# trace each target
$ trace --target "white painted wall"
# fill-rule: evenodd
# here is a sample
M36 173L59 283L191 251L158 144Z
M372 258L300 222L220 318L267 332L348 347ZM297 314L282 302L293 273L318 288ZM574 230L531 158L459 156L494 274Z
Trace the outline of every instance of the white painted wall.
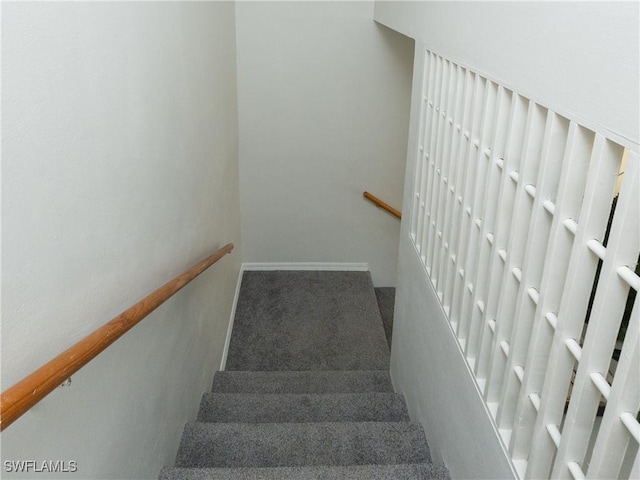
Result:
M399 221L363 200L362 192L367 189L392 205L401 205L408 126L413 42L373 22L373 1L361 2L238 2L236 9L237 31L242 231L245 262L331 262L368 263L376 286L390 286L395 284Z
M589 127L636 148L640 140L640 53L640 4L636 2L451 2L441 1L395 2L375 1L375 20L424 43L431 50L488 76L561 114L568 115Z
M74 2L4 3L2 10L2 389L7 387L175 275L227 242L236 242L236 250L198 278L73 377L71 387L58 389L1 434L2 460L76 460L78 467L77 478L156 478L163 465L172 465L185 421L194 418L202 392L208 389L220 362L241 260L239 210L234 4L214 2Z
M596 129L608 133L636 149L638 140L638 4L587 3L435 2L376 2L375 19L416 39L413 94L403 212L407 220L412 198L418 137L419 76L422 69L422 53L426 47L476 70ZM433 458L447 464L452 478L513 478L514 474L439 303L409 238L409 222L404 220L401 227L397 293L391 363L391 372L395 387L406 396L412 418L424 424Z

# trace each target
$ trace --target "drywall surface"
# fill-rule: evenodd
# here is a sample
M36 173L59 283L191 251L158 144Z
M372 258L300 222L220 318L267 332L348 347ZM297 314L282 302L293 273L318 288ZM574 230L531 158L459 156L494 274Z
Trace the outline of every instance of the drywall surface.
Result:
M413 41L373 22L373 2L238 2L236 6L237 28L241 201L244 261L248 263L314 262L319 263L368 263L375 286L395 285L399 221L361 198L367 189L391 205L401 205L409 114Z
M413 259L417 254L409 238L403 235L400 242L399 270L403 273L398 277L391 355L391 374L395 390L405 396L411 418L422 423L434 462L442 462L448 467L452 479L505 479L514 478L509 461L502 448L480 395L462 357L431 283L425 277L423 267Z
M640 15L639 2L392 2L376 1L375 20L422 42L435 52L489 76L535 100L590 127L637 149L640 135Z
M3 478L70 478L133 479L156 478L162 466L173 464L184 423L194 418L202 392L208 389L220 362L241 259L240 240L234 9L233 3L203 2L77 2L2 3L2 386L3 390L192 264L228 242L236 242L236 249L172 298L73 377L70 386L57 389L1 434ZM23 460L48 461L76 462L76 473L9 473L6 462Z

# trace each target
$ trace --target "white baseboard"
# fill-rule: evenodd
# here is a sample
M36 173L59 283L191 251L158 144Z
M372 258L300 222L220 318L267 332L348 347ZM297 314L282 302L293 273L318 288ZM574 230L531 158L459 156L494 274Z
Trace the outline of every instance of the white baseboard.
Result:
M243 269L241 266L239 273L233 301L230 316L226 337L220 367L220 372L225 370L228 353L232 331L234 323L235 315L239 296L243 273Z
M369 271L369 267L367 263L355 263L309 262L303 262L299 263L291 262L284 262L280 263L242 263L242 271L256 271L291 270L308 271L312 270L327 271Z

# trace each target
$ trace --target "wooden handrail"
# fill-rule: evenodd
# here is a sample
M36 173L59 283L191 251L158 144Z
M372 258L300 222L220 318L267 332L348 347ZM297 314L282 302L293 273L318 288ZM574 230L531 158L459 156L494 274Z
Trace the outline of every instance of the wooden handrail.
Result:
M6 428L22 415L129 330L192 280L234 248L233 244L229 243L157 289L102 326L2 393L0 401L0 432Z
M389 205L370 193L366 191L363 193L363 197L370 201L380 208L385 210L392 215L399 219L402 217L401 212L394 208Z

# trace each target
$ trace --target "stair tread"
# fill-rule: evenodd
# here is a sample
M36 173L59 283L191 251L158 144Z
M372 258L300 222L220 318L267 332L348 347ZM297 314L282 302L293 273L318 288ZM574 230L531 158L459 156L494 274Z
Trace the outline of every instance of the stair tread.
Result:
M160 480L428 480L445 480L449 478L446 470L443 466L426 463L418 463L416 464L398 464L392 465L384 464L337 466L272 467L254 468L164 468L160 475Z
M402 394L367 392L365 393L311 394L251 394L213 393L205 394L202 400L198 417L198 422L242 422L257 423L294 422L325 422L384 421L389 422L410 420Z
M321 422L317 423L274 423L260 424L238 423L190 423L186 425L176 460L177 467L268 467L291 466L345 465L418 463L429 462L430 456L423 430L419 424L404 422L358 422L346 423Z
M389 373L385 370L366 370L362 371L291 371L275 372L253 371L218 371L214 377L212 391L216 393L348 393L371 392L385 392L394 393Z

